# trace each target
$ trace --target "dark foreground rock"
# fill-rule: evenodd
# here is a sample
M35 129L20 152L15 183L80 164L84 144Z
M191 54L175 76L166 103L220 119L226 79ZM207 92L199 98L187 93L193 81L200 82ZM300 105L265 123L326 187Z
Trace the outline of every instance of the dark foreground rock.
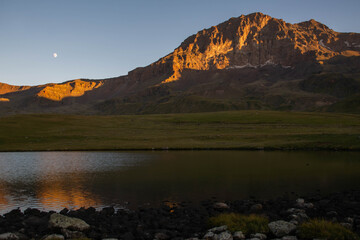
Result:
M299 224L313 218L319 218L339 223L345 227L360 234L360 192L353 191L333 194L326 197L316 196L303 199L290 199L285 197L274 200L243 200L222 202L209 200L196 204L186 202L173 204L166 202L160 207L140 207L136 210L107 208L98 211L94 208L81 208L77 210L64 209L58 213L40 211L36 209L28 209L23 212L17 209L11 211L0 217L0 240L7 239L82 239L86 238L97 239L124 239L128 240L137 239L151 240L156 239L160 240L175 239L264 239L299 239L296 229ZM269 231L266 235L259 233L254 233L246 235L240 231L230 232L225 225L210 229L208 223L209 217L228 212L232 212L244 214L250 214L254 213L266 216L269 220Z

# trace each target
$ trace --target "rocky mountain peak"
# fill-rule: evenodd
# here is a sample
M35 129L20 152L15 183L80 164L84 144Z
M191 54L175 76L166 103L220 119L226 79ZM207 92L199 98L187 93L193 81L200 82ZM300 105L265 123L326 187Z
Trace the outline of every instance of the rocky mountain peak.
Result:
M247 15L242 15L236 18L232 18L216 26L202 30L186 39L174 52L161 59L148 67L138 69L129 73L130 79L143 80L161 76L161 83L168 83L181 79L183 70L203 70L260 67L267 65L279 65L285 68L294 67L305 62L320 63L337 55L356 56L360 55L360 34L355 34L339 33L332 30L325 25L312 19L308 21L295 24L287 23L281 19L277 19L261 13L258 12Z

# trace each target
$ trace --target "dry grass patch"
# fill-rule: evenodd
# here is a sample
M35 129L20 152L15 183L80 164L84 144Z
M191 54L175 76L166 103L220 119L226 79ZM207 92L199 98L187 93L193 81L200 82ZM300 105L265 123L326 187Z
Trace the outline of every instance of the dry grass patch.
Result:
M227 225L228 229L233 232L236 231L241 231L245 234L260 233L266 233L269 231L268 224L269 222L267 218L263 216L259 215L244 215L233 213L225 213L221 214L217 215L219 216L211 217L209 220L210 225L213 227L224 225Z
M308 239L318 238L330 240L358 240L360 239L358 235L354 233L350 230L339 224L320 219L314 219L309 221L302 224L299 228L299 235L301 238Z

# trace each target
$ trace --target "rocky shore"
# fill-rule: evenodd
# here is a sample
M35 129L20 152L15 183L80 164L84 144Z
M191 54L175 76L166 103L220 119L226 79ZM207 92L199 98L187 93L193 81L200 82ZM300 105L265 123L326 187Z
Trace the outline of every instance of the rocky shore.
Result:
M188 202L175 203L165 202L159 207L140 207L136 210L122 209L116 209L109 207L98 210L92 208L73 210L64 209L58 213L41 211L37 209L27 209L23 212L17 209L11 211L0 217L0 240L19 239L120 239L130 240L135 239L153 240L182 239L211 239L216 240L249 239L255 240L272 239L292 240L299 239L317 239L317 236L303 237L300 230L303 223L307 223L312 219L322 219L353 232L353 237L348 236L340 239L357 239L360 232L360 192L355 190L350 192L334 193L327 196L315 196L304 198L292 199L284 197L273 200L259 200L253 199L233 201L223 201L209 200L196 204ZM222 214L226 216L227 213L249 216L256 215L268 220L265 232L250 232L245 229L233 229L227 225L215 226L211 225L210 219Z

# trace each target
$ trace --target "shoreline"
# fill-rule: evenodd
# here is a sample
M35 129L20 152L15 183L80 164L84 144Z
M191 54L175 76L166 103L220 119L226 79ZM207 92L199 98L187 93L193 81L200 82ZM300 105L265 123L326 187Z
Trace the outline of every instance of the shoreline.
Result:
M140 206L134 210L126 209L115 209L111 207L106 207L100 210L91 207L86 209L82 208L75 210L62 209L59 213L52 211L41 211L37 209L27 209L21 212L18 208L0 216L0 239L15 239L3 237L11 234L21 236L17 239L43 239L50 236L53 240L55 233L61 239L87 238L94 239L114 238L119 239L156 239L160 240L173 239L216 239L215 235L224 235L229 234L235 239L235 231L228 229L220 229L209 231L212 227L220 227L209 224L209 219L220 214L239 214L247 216L252 214L266 218L269 223L280 221L284 221L296 227L284 235L278 236L271 228L264 232L268 239L280 239L285 236L289 239L308 239L299 237L299 230L303 223L316 219L322 219L343 226L356 234L360 234L360 190L333 193L323 196L317 194L305 198L291 199L285 196L273 200L247 199L231 201L205 200L197 204L190 202L163 202L161 206L155 207L150 206L146 207ZM72 225L57 225L51 222L54 217L61 218L56 221L68 221L68 217L75 218L77 222L72 221ZM256 239L255 232L249 232L245 233L245 229L237 229L242 231L247 239ZM206 234L213 234L213 238L204 238ZM87 224L79 223L79 219Z
M226 148L223 147L219 148L121 148L115 149L117 148L91 149L61 149L63 148L55 149L41 149L31 150L33 149L27 150L0 150L0 153L5 152L3 153L10 152L73 152L77 151L92 152L113 152L120 151L118 152L135 151L144 151L148 152L155 151L153 152L170 151L252 151L257 152L255 151L260 151L273 152L271 151L294 152L306 151L313 152L321 151L338 152L360 152L360 148L348 148L340 147L342 148L324 147L312 147L314 148L300 147L296 148L296 147L289 148L273 147L265 147L261 148L257 147L232 147Z

